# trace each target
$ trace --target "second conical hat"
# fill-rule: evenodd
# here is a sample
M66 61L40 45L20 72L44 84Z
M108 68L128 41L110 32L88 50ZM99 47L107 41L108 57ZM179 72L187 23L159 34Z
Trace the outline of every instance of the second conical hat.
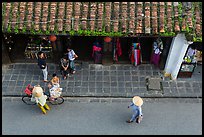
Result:
M134 96L132 100L135 105L138 106L142 106L143 105L143 101L141 97L137 96Z

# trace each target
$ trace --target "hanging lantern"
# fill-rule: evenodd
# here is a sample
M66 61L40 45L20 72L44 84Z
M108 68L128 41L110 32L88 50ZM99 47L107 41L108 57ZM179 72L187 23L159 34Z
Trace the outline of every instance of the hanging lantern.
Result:
M110 43L112 39L110 37L106 37L105 36L104 41L108 43L109 41Z
M57 37L55 35L51 35L50 37L49 35L49 40L53 42L56 41Z

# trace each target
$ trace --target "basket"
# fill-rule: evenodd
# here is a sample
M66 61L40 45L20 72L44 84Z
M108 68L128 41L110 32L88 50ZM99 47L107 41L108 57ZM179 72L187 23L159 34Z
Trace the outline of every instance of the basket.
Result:
M27 95L32 95L32 93L31 89L32 89L30 84L29 84L24 91Z

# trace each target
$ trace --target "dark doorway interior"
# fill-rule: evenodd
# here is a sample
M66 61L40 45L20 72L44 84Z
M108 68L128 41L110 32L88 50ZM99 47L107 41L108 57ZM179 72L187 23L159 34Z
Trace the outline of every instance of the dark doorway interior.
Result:
M104 41L104 37L102 36L58 36L58 40L60 40L60 44L57 44L58 48L60 45L60 50L57 50L61 56L61 57L68 51L66 50L67 46L69 46L74 50L79 57L76 61L84 61L92 63L94 63L94 61L92 55L92 47L94 42L98 41L102 46L103 48ZM150 63L154 40L158 38L159 37L148 37L143 36L139 37L119 37L120 41L122 50L122 55L118 58L118 62L114 63L121 64L129 64L130 62L129 56L130 50L132 43L138 43L138 41L141 45L142 63ZM5 41L5 46L9 52L9 56L10 56L12 62L36 62L36 60L28 59L25 56L24 52L27 45L29 41L30 36L38 38L39 36L28 35L22 34L14 35L16 34L10 34L12 37L13 44L10 44L10 47ZM161 37L162 41L163 41L164 49L161 55L160 68L161 69L163 69L167 58L171 43L172 39L172 37ZM48 62L52 62L54 60L47 60ZM9 47L11 48L9 51Z
M117 64L126 63L124 64L130 63L129 54L132 43L138 43L138 41L141 45L142 60L143 62L141 63L149 63L150 61L152 50L153 46L152 48L153 41L158 37L120 37L120 41L122 50L122 54L119 58L118 56L118 60ZM97 40L103 46L104 43L103 38L105 37L87 36L74 36L72 37L71 38L71 48L77 53L79 57L78 60L91 62L93 63L92 53L92 49L93 43ZM69 45L66 37L64 37L63 40L63 45ZM64 51L65 53L66 51L66 46L65 46Z
M100 44L104 44L102 43L103 41L103 37L99 37L87 36L73 36L71 39L71 47L75 52L78 56L78 58L77 60L85 61L94 63L93 62L92 53L92 48L93 44L96 40L99 41Z
M5 40L5 45L6 48L9 54L9 56L11 60L11 62L15 62L13 63L20 62L25 62L25 57L24 53L26 45L27 45L28 39L28 35L20 34L16 35L14 34L10 34L5 36L8 37L6 38L11 37L11 41L13 42L9 43L6 42L8 40Z
M129 53L133 42L134 43L140 43L141 49L142 59L142 63L149 63L150 61L151 54L152 50L152 44L154 40L154 38L152 37L122 37L121 39L120 37L122 50L123 53L121 57L120 58L122 62L126 61L127 63L127 60L130 64Z

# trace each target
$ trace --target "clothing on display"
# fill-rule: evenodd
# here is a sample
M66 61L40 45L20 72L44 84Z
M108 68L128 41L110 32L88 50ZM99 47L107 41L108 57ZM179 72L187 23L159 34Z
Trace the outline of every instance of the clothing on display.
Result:
M163 49L163 43L161 39L159 37L157 40L153 42L153 52L152 53L150 62L158 67L159 67L160 57L161 54Z
M113 60L117 62L118 60L118 56L119 58L122 54L122 51L121 44L119 40L119 37L118 39L117 37L116 42L114 42L113 56Z
M102 63L102 46L98 43L100 42L96 42L93 44L92 51L92 56L94 60L94 63Z
M142 61L141 54L141 50L140 43L133 43L131 47L130 56L131 63L135 66L139 65L139 63L140 65Z

